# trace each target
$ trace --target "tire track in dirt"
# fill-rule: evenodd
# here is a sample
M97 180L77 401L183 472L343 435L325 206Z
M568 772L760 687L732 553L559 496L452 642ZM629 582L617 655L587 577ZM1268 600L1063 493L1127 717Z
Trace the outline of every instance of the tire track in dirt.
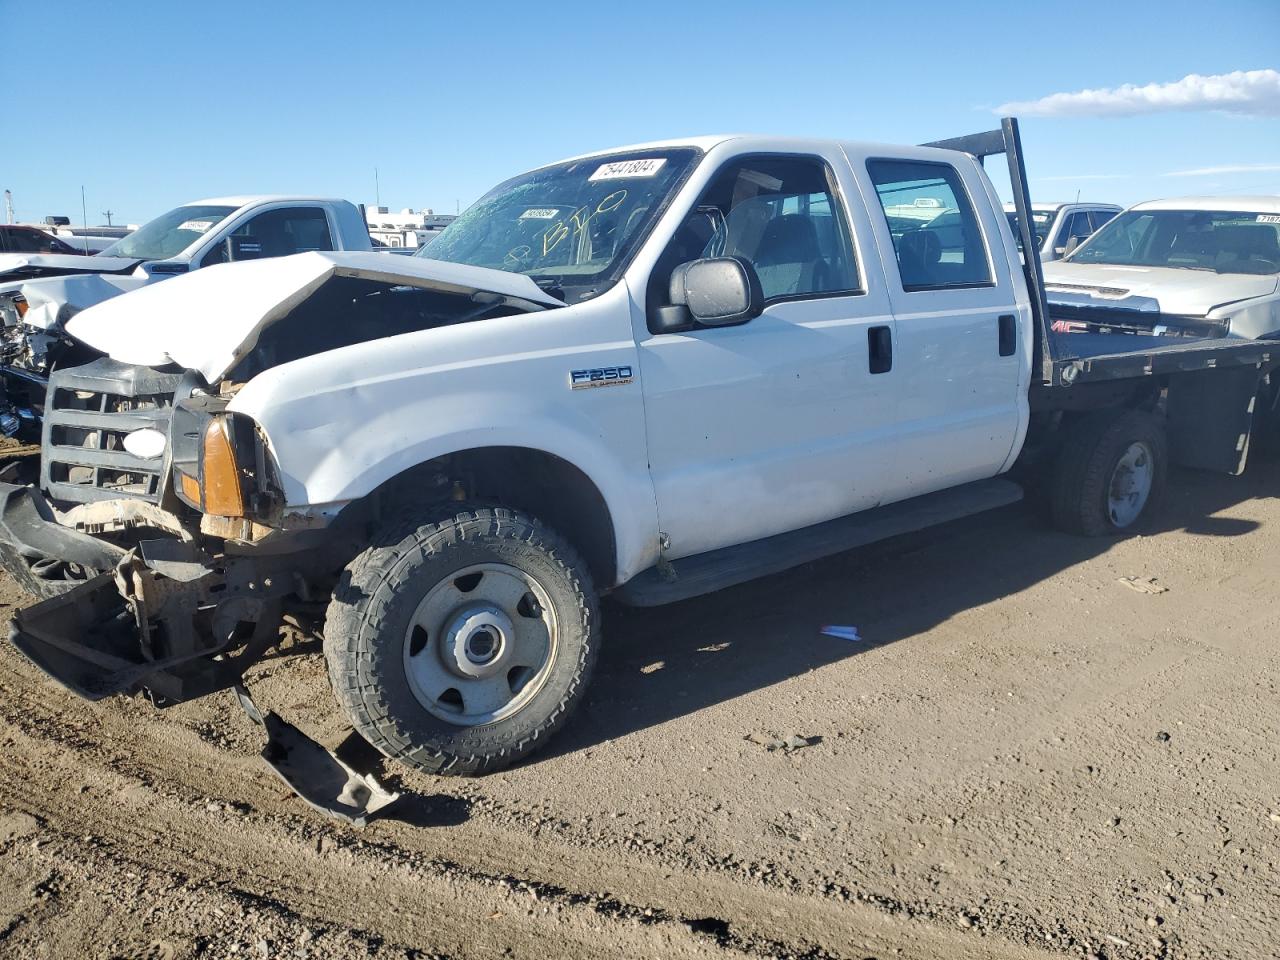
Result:
M550 869L540 840L469 824L470 837L441 837L440 831L387 821L361 834L331 826L298 806L249 756L226 756L170 720L70 700L63 709L53 708L12 679L26 669L13 664L0 683L8 730L0 763L0 804L36 816L61 840L63 874L82 856L87 878L104 870L178 877L199 889L226 888L242 899L326 931L336 926L389 945L424 943L450 957L492 956L515 944L516 955L789 957L822 960L844 957L1031 957L1033 953L976 936L943 935L928 928L926 908L883 901L860 904L850 891L830 891L826 901L772 889L746 889L731 877L661 876L670 867L557 848ZM92 837L88 853L66 839ZM580 890L582 877L591 877L600 892ZM476 844L491 847L481 857L469 858ZM630 900L617 890L657 895Z

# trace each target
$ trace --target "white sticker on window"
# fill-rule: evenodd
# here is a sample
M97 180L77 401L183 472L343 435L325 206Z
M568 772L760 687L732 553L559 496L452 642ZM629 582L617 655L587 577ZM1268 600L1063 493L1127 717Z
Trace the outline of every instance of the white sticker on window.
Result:
M518 219L554 219L558 214L557 208L531 208L524 211Z
M783 182L782 180L757 170L745 169L738 172L738 177L754 184L769 192L776 192L780 190Z
M1258 214L1255 222L1265 223L1280 224L1280 215Z
M592 182L615 179L636 178L645 178L655 176L666 162L666 158L648 158L604 163L587 179Z
M200 233L206 232L218 221L212 220L188 220L179 225L178 231L190 231Z

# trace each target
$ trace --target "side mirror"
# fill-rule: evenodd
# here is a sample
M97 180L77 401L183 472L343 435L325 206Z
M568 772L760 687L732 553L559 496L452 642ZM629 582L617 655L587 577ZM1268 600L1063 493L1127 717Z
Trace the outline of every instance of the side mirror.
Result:
M262 241L255 237L239 235L232 235L225 238L226 260L229 262L258 259L263 257L263 248Z
M1072 236L1068 240L1065 246L1059 251L1062 256L1070 255L1076 248L1080 246L1081 238L1076 236Z
M673 271L671 281L671 299L673 303L684 305L693 319L703 326L727 326L746 322L762 313L764 298L760 282L752 263L740 257L720 257L696 260L679 266Z

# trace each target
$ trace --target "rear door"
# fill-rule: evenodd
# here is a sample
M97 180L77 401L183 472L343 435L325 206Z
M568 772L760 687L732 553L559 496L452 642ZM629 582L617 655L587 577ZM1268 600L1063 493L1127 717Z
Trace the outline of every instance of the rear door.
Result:
M889 297L896 322L894 366L902 380L897 391L895 462L899 486L897 497L913 496L997 474L1005 467L1025 418L1026 400L1023 371L1030 312L1024 303L1020 308L993 194L972 163L871 155L850 158L863 186L886 261Z
M661 528L670 537L669 558L682 557L799 528L877 504L893 489L895 472L886 452L898 372L891 362L893 320L866 208L843 198L858 195L838 147L825 146L808 153L735 156L716 169L648 276L645 305L638 305L635 320L646 411L648 448ZM645 316L668 302L669 279L675 265L706 256L739 256L753 263L766 297L764 313L738 326L656 332Z

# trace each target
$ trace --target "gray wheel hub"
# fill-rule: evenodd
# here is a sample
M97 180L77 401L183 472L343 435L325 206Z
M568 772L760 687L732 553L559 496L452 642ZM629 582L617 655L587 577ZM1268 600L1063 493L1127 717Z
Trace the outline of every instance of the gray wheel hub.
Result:
M551 670L558 646L558 624L546 590L536 578L513 565L485 562L454 572L427 590L412 616L404 640L403 664L410 689L422 707L435 717L460 726L474 726L497 722L521 710L541 690Z
M445 631L444 652L448 665L462 678L488 678L498 673L509 660L515 628L511 620L501 609L490 603L480 603L473 607L464 607L454 618Z
M1114 467L1108 488L1107 510L1110 520L1118 528L1123 529L1134 523L1142 512L1150 496L1155 476L1154 455L1149 446L1143 441L1134 441L1125 451Z

